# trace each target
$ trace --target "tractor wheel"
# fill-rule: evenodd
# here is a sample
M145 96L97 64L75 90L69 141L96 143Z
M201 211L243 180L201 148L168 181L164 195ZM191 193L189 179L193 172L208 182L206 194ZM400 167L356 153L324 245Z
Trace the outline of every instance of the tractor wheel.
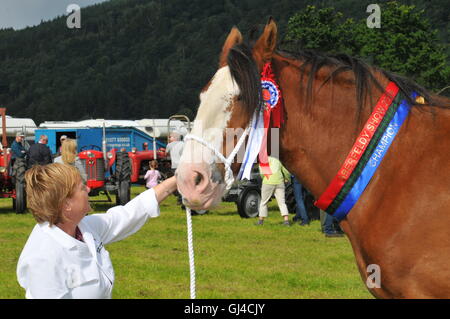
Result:
M130 181L131 175L131 165L128 154L127 152L118 152L116 155L116 162L115 175L116 179L119 183L123 181Z
M119 205L124 205L130 201L130 182L128 181L123 181L119 183L119 185L116 197L116 203Z
M245 187L239 194L236 202L237 206L239 215L243 218L250 218L257 217L259 210L259 206L261 199L260 189L256 187L252 186Z
M16 189L16 198L14 201L13 206L15 206L15 210L17 214L21 214L25 212L26 208L26 202L25 187L24 183L18 182L16 182L15 191Z
M26 206L25 182L25 172L27 168L27 164L25 159L18 158L15 162L13 170L14 172L15 189L16 193L16 198L13 202L13 206L15 210L18 214L24 213Z
M130 201L130 193L131 165L128 154L127 152L118 152L116 156L116 168L115 175L118 188L117 187L116 203L120 205L124 205Z
M295 199L293 183L289 182L288 182L286 183L285 184L285 202L288 208L289 213L294 214L296 213L296 199Z

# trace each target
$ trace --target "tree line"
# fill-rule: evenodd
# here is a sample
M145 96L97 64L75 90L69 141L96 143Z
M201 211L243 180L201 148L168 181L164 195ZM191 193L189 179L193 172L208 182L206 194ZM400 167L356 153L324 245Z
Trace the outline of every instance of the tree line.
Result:
M412 77L424 86L436 90L445 84L450 85L449 75L448 18L449 1L409 1L395 2L379 1L382 17L380 29L369 29L364 25L368 15L366 9L370 1L343 0L335 3L331 1L316 1L314 7L304 0L279 0L272 2L257 0L154 0L113 0L81 9L81 29L68 29L65 15L34 27L16 31L11 29L0 30L0 105L7 108L8 115L33 118L37 123L48 120L79 120L91 118L121 119L166 118L174 114L186 114L193 120L198 104L198 94L216 70L221 46L231 27L236 25L245 35L254 24L264 24L272 15L279 25L280 45L289 48L302 47L329 51L338 50L364 58L370 63Z

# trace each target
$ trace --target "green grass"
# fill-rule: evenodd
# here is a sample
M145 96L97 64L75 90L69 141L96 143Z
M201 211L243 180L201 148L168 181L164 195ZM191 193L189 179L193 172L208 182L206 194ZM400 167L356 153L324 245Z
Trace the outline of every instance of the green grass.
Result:
M359 275L349 241L345 238L325 238L321 232L319 220L306 227L297 226L284 227L275 200L269 205L269 216L263 227L254 226L256 219L243 219L238 216L235 203L224 203L207 214L192 217L196 273L196 298L252 299L342 298L372 298ZM186 214L176 204L176 197L170 196L161 206L161 216L151 220L136 234L120 242L108 245L116 276L113 298L145 298L156 299L189 298L189 269L187 243ZM35 222L30 213L19 215L12 212L12 199L0 199L0 244L1 248L0 277L0 298L24 298L24 290L17 284L16 267L19 255ZM92 204L94 212L105 212L112 205L103 203ZM132 197L143 191L144 187L132 187Z

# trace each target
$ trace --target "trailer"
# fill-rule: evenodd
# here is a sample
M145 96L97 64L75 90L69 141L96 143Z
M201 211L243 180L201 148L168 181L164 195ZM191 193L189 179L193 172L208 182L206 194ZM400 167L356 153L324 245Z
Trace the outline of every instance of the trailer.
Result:
M49 139L47 146L48 146L53 154L57 154L60 146L61 146L60 137L65 135L69 138L76 139L78 144L78 151L80 152L91 147L101 151L103 146L103 131L105 132L106 144L106 151L110 151L114 148L119 149L125 149L128 153L134 150L143 151L146 145L153 145L153 138L140 130L132 127L110 127L102 128L96 127L94 128L57 128L53 129L41 128L35 130L35 142L38 142L41 135L47 135ZM156 140L157 149L164 148L166 147L166 143Z
M258 216L259 206L261 199L261 194L262 178L258 168L258 164L254 164L252 168L250 179L239 180L234 182L231 188L222 198L223 201L228 202L235 202L237 207L238 214L243 218L253 218ZM315 220L320 219L320 211L314 204L315 199L311 193L304 189L303 198L307 213L310 220ZM296 202L294 194L293 183L290 181L285 183L285 201L290 214L296 214Z
M48 129L40 128L35 131L35 142L39 140L41 135L46 135L48 139L48 146L54 156L58 155L61 144L60 138L64 135L77 141L78 155L84 166L88 177L87 184L91 189L90 196L96 196L102 193L106 194L108 201L112 201L109 194L116 194L116 204L124 204L130 200L130 189L131 183L143 183L143 177L149 166L149 162L155 159L160 162L160 169L163 173L170 168L170 161L166 160L165 150L166 144L133 127L100 127L84 128L60 128Z

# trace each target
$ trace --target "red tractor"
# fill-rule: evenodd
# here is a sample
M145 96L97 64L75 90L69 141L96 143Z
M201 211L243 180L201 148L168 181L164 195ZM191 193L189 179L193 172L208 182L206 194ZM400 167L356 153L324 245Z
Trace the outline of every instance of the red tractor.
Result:
M23 158L17 158L12 162L11 155L12 157L11 151L8 147L7 143L6 128L6 108L0 108L0 114L2 118L2 148L0 151L0 197L5 198L13 198L13 207L17 213L24 213L26 208L25 181L24 177L27 166L27 161Z
M128 152L128 155L131 162L131 183L137 183L144 184L145 182L143 179L146 173L150 168L150 162L153 160L157 160L158 164L158 168L164 180L172 175L171 168L171 163L168 159L164 148L160 148L155 153L153 150L149 150L137 151L134 147L131 152Z
M97 196L102 192L108 197L108 202L112 202L109 194L116 194L116 204L123 205L127 203L130 199L131 175L131 164L127 152L118 152L114 149L104 155L105 152L96 149L84 150L82 149L79 156L85 167L87 175L87 185L91 190L89 194L91 196Z

